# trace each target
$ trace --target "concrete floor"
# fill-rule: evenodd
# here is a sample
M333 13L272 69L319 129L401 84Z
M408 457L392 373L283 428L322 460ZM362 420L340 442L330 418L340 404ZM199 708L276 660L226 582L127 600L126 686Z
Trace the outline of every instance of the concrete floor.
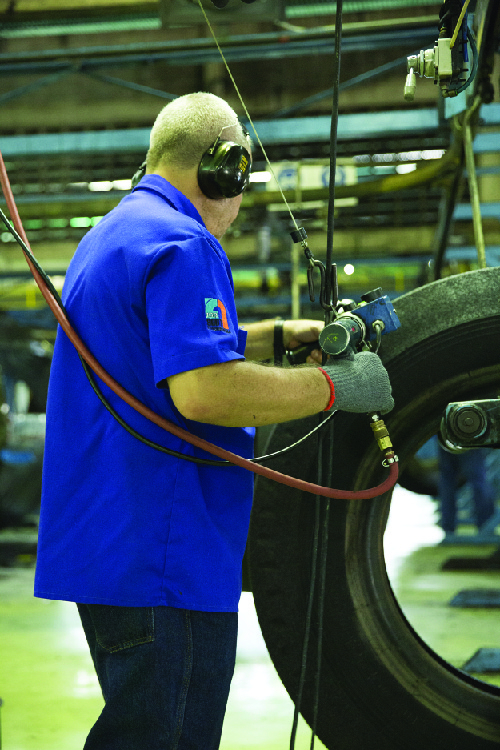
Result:
M37 600L32 597L34 569L27 558L26 567L0 568L0 695L4 704L1 710L3 750L77 750L82 747L87 731L100 711L102 700L74 604ZM440 571L441 562L452 555L488 555L495 547L459 547L441 546L442 533L436 525L436 504L429 498L411 493L398 487L395 492L385 542L387 568L398 599L412 625L434 650L455 665L460 666L480 647L500 648L499 610L460 610L446 606L453 595L464 588L493 588L498 586L499 573L444 573ZM270 661L258 626L251 595L243 594L240 612L240 635L237 664L225 723L221 750L275 750L288 747L293 715L293 706ZM310 730L301 723L296 744L297 750L309 748ZM499 674L483 678L500 686ZM315 748L325 747L316 740Z

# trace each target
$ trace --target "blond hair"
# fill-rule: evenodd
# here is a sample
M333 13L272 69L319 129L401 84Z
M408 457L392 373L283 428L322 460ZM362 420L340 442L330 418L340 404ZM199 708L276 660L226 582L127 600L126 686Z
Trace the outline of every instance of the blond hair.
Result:
M239 122L236 114L227 102L215 95L204 92L197 92L176 98L164 107L158 115L150 134L150 146L146 159L148 172L153 171L161 163L180 169L189 169L198 165L204 152L222 135L223 139L232 141L250 150L250 139Z

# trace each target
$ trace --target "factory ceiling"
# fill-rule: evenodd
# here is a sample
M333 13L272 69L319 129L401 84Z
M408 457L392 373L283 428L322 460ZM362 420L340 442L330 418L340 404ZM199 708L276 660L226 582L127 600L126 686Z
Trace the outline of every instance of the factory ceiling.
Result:
M203 15L205 11L252 117L258 118L285 117L298 112L302 115L329 114L331 107L334 3L286 2L279 0L258 0L252 4L231 0L224 9L216 9L211 1L165 0L158 2L97 2L2 0L0 7L0 92L2 133L41 132L49 130L149 126L163 101L192 90L208 89L229 99L241 111L235 91ZM381 0L345 2L343 30L342 112L357 112L403 108L404 57L435 39L439 3ZM416 108L436 104L436 88L427 80L419 90Z
M318 0L257 0L251 3L231 0L220 10L209 0L162 0L158 2L111 0L0 0L0 144L8 161L9 175L23 214L30 223L28 235L51 270L63 270L76 243L87 227L120 199L119 185L129 178L144 158L150 126L161 108L174 97L196 90L207 90L226 98L244 120L248 119L236 90L235 83L273 163L316 161L326 164L330 153L330 117L332 106L335 3ZM425 162L426 154L441 155L450 145L450 127L440 115L438 91L432 80L421 79L413 103L403 101L407 56L435 42L440 3L427 0L346 0L343 4L342 51L339 105L338 156L341 167L349 169L357 158L357 180L403 172L412 153L431 176L433 165ZM438 212L440 185L420 188L413 175L406 175L408 190L397 195L368 195L339 206L338 242L344 257L379 258L389 244L395 257L428 255ZM262 193L249 191L239 223L224 241L231 259L257 261L253 229L265 220ZM316 193L302 191L299 202L313 243L323 246L327 197L325 188ZM272 250L289 247L284 241L279 208L272 215ZM3 252L0 271L14 271L20 264ZM254 169L265 169L263 154L256 143ZM229 73L214 40L209 23L230 69ZM107 192L92 191L91 186L106 185ZM394 163L385 166L375 160L387 158Z

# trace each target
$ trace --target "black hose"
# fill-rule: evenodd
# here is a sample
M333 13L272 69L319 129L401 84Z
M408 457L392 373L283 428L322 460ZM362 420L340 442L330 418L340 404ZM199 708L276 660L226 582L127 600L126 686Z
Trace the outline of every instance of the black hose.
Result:
M307 669L307 658L311 634L312 612L316 585L319 584L317 603L317 637L316 668L314 678L313 715L310 749L313 750L316 734L319 709L321 664L322 658L324 606L328 545L328 530L330 506L329 499L324 503L317 495L311 566L311 577L306 618L298 692L294 709L294 717L290 741L291 750L295 747L297 725ZM330 139L330 173L324 298L322 305L325 311L325 325L332 321L332 314L338 300L336 265L332 264L333 246L335 195L335 180L337 153L337 138L342 26L342 0L337 0L335 27L334 78ZM332 466L333 422L327 431L318 436L318 483L329 482L332 474ZM325 415L319 415L320 425Z
M335 31L334 70L333 98L330 137L330 168L329 191L329 200L327 218L327 237L326 258L325 301L333 308L337 302L337 289L332 289L333 245L335 198L335 180L337 156L337 134L338 124L340 73L342 25L342 0L338 0L336 12ZM331 322L331 310L325 312L325 323Z

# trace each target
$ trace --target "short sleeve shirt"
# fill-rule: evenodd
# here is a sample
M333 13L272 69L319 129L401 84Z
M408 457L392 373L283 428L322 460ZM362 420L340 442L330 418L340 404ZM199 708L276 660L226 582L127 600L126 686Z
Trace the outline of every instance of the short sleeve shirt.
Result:
M90 386L77 353L62 330L58 331L52 365L47 406L47 421L35 594L44 598L128 606L170 606L207 611L236 611L241 590L241 564L247 536L252 497L253 475L243 468L201 465L162 453L132 437L106 410ZM229 262L219 242L208 231L193 204L162 177L149 175L83 238L68 269L62 298L72 325L104 369L128 391L160 415L208 441L246 457L252 457L253 433L252 429L219 427L186 420L174 406L165 380L173 374L244 358L246 333L239 329ZM215 459L142 417L97 379L102 391L123 420L149 440L185 454Z

